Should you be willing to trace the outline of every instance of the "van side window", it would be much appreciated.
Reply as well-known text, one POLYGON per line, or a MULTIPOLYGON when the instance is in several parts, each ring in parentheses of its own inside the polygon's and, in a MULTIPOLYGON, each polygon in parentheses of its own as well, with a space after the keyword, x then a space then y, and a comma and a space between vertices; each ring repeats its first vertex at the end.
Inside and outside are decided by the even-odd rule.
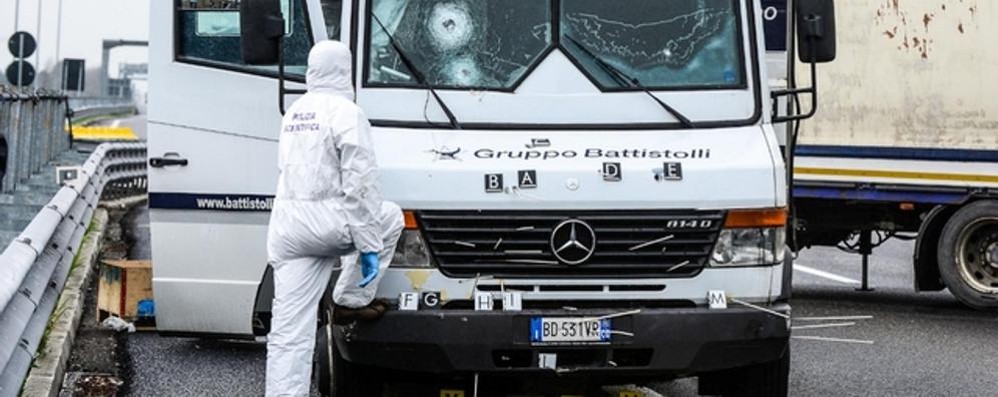
MULTIPOLYGON (((229 69, 243 69, 250 71, 276 73, 277 66, 247 66, 241 61, 239 0, 176 0, 176 27, 177 31, 176 60, 229 69)), ((284 47, 286 74, 304 76, 307 55, 313 42, 304 7, 305 0, 280 0, 285 19, 285 34, 284 47)))

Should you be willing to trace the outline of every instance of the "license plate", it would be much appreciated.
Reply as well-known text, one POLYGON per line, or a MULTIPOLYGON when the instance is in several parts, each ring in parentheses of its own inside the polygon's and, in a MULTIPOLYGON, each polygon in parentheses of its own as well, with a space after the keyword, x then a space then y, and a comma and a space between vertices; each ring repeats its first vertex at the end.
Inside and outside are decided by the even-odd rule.
POLYGON ((611 321, 607 319, 581 318, 556 318, 532 317, 530 325, 530 339, 532 343, 549 343, 560 344, 609 342, 611 338, 611 321))

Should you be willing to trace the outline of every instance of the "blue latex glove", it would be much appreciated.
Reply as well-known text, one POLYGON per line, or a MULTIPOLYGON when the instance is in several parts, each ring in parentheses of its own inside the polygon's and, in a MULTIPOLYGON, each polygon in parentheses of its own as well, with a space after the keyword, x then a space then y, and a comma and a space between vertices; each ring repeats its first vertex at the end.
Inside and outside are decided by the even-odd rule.
POLYGON ((365 287, 375 280, 379 273, 380 264, 378 254, 373 252, 366 253, 362 253, 360 264, 363 278, 358 285, 361 289, 365 287))

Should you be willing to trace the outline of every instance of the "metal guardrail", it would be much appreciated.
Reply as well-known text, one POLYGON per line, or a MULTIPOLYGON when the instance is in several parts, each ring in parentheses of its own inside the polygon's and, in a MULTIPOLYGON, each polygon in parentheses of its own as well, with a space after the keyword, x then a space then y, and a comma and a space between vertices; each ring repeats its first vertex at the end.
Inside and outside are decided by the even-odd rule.
POLYGON ((102 193, 117 196, 146 190, 146 147, 144 143, 106 143, 99 145, 84 165, 78 179, 62 187, 51 200, 35 217, 19 236, 0 255, 0 372, 0 397, 16 396, 30 367, 75 257, 102 193))
POLYGON ((68 103, 73 112, 73 117, 78 119, 88 117, 104 115, 131 113, 135 111, 135 106, 132 100, 127 98, 97 97, 75 97, 68 99, 68 103))
POLYGON ((64 128, 67 111, 66 97, 53 92, 41 91, 13 91, 0 86, 0 193, 8 193, 14 191, 18 183, 38 171, 59 154, 69 149, 71 141, 64 128))
POLYGON ((122 98, 88 97, 67 98, 59 92, 44 90, 19 90, 0 85, 0 194, 13 192, 18 183, 38 171, 59 154, 70 148, 72 138, 65 128, 67 119, 77 119, 94 116, 131 113, 135 111, 135 107, 131 100, 122 98))
POLYGON ((76 109, 100 107, 104 107, 127 106, 132 104, 131 100, 127 98, 105 97, 71 97, 67 99, 71 108, 76 109))

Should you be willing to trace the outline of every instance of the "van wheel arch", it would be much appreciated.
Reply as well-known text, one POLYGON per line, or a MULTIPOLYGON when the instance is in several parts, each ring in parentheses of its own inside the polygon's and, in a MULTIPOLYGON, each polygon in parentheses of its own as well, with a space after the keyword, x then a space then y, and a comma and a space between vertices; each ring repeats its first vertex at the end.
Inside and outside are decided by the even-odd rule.
POLYGON ((939 243, 943 228, 949 220, 962 206, 939 205, 928 212, 919 229, 914 251, 913 263, 914 269, 914 287, 917 292, 942 291, 945 287, 939 271, 938 254, 939 243))

